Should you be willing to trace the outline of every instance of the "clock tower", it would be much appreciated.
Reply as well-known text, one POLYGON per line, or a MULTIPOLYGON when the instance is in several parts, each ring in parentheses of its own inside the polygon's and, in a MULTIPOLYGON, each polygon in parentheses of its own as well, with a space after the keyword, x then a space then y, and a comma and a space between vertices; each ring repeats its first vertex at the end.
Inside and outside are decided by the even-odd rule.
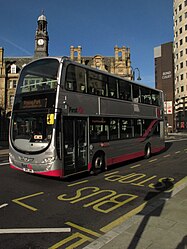
POLYGON ((49 39, 47 29, 47 21, 46 16, 42 13, 43 14, 38 17, 38 21, 37 22, 38 24, 35 37, 35 48, 34 57, 37 58, 44 57, 48 56, 48 43, 49 39))

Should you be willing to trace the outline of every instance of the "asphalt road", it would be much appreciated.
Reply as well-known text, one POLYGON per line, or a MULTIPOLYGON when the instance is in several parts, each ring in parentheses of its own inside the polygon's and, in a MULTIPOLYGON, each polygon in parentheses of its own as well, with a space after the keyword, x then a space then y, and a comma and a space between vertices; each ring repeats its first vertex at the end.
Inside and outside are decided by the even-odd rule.
POLYGON ((172 188, 177 185, 180 185, 187 174, 187 140, 167 142, 167 150, 148 159, 141 159, 114 166, 107 171, 91 177, 87 174, 80 175, 62 180, 54 179, 32 175, 10 169, 8 165, 6 156, 0 157, 0 249, 18 249, 52 248, 82 248, 95 239, 99 237, 138 212, 140 207, 153 197, 163 191, 167 191, 168 197, 172 193, 167 190, 172 188))

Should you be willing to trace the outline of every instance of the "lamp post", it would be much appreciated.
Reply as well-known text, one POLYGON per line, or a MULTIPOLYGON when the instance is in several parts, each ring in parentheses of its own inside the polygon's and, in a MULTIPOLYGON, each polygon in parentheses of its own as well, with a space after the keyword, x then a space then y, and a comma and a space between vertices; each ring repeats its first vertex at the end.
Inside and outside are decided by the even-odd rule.
POLYGON ((134 68, 134 70, 132 66, 131 68, 132 70, 133 80, 135 80, 135 71, 137 70, 138 71, 138 75, 137 80, 139 80, 140 82, 141 78, 140 76, 140 72, 139 68, 134 68))

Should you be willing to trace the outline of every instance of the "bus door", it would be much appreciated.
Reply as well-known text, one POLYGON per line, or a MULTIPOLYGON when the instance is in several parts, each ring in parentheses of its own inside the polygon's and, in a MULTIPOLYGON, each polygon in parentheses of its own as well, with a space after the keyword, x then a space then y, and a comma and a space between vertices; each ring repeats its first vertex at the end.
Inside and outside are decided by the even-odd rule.
POLYGON ((63 141, 64 147, 64 169, 65 175, 66 175, 78 172, 85 170, 87 170, 88 159, 87 158, 88 153, 87 138, 87 119, 85 118, 77 118, 65 117, 63 120, 63 125, 64 143, 63 141))

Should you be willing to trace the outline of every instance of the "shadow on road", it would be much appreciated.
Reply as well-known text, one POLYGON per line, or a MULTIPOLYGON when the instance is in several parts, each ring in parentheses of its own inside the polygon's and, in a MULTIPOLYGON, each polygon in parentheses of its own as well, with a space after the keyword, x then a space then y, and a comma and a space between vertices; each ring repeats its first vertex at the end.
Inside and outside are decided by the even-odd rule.
POLYGON ((151 217, 155 216, 158 217, 160 216, 165 204, 166 200, 171 197, 172 191, 170 192, 167 191, 173 188, 173 184, 168 177, 161 183, 159 182, 155 184, 155 190, 153 191, 148 192, 144 199, 149 202, 148 203, 144 208, 139 214, 139 215, 143 215, 144 217, 139 226, 137 230, 128 247, 128 249, 136 249, 136 248, 148 222, 150 218, 151 217), (159 199, 160 205, 154 211, 153 209, 151 213, 150 211, 150 204, 149 200, 150 200, 154 197, 162 193, 162 198, 159 199))

